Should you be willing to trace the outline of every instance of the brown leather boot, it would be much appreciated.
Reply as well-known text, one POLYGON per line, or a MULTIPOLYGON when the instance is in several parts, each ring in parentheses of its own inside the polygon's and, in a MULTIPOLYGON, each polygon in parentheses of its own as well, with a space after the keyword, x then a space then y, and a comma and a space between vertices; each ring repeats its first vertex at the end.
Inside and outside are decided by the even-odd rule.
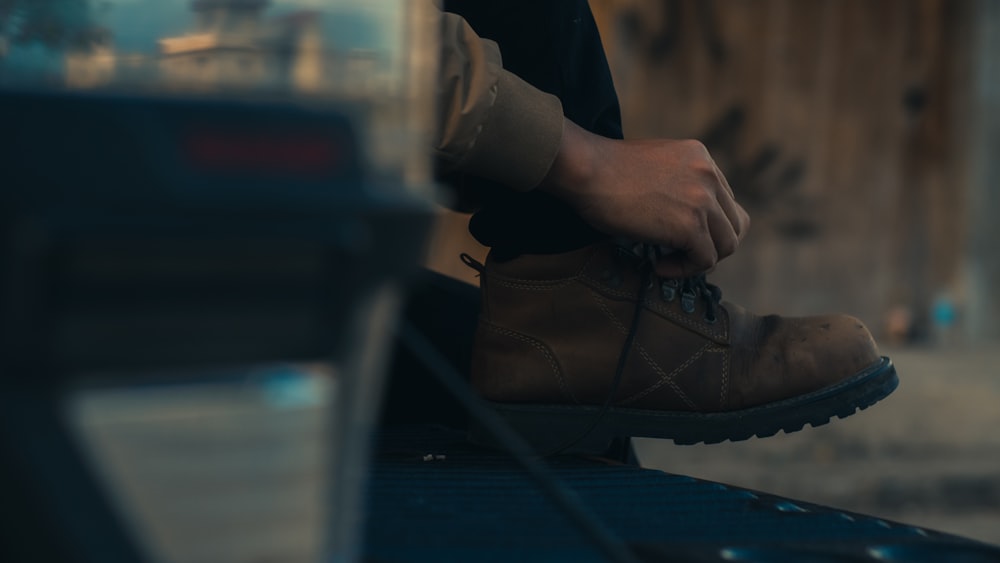
MULTIPOLYGON (((472 365, 472 384, 539 452, 602 452, 617 437, 667 437, 678 443, 715 442, 763 437, 826 423, 833 416, 845 417, 882 399, 894 390, 898 381, 890 360, 880 356, 870 333, 858 319, 844 315, 795 318, 756 315, 722 300, 720 291, 700 278, 667 281, 653 275, 647 246, 626 247, 610 241, 561 255, 527 255, 502 263, 489 256, 484 266, 465 256, 465 263, 480 270, 483 301, 472 365)), ((470 432, 472 440, 493 446, 490 435, 475 425, 470 432)))

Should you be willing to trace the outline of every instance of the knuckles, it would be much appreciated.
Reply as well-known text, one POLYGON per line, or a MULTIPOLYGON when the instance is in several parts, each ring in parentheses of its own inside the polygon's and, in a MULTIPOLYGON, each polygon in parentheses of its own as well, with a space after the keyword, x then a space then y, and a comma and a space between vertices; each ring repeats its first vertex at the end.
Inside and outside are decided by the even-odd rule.
POLYGON ((710 191, 706 186, 698 184, 693 184, 687 190, 684 199, 692 209, 701 211, 710 208, 715 204, 716 200, 715 194, 710 191))
POLYGON ((717 242, 717 252, 720 257, 727 257, 735 253, 739 245, 738 238, 734 237, 730 238, 728 237, 725 239, 717 242))
POLYGON ((693 156, 697 156, 704 160, 710 160, 709 153, 707 149, 703 143, 695 139, 684 139, 686 140, 679 141, 686 150, 692 153, 693 156))

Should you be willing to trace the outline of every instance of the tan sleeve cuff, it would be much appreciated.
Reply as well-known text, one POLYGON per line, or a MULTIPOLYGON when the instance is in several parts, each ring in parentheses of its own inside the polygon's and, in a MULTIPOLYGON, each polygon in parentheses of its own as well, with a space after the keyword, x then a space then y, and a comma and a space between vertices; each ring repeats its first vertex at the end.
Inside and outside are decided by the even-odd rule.
POLYGON ((517 191, 528 191, 540 184, 550 169, 559 149, 563 132, 563 112, 561 102, 556 96, 542 92, 508 71, 501 70, 497 86, 497 94, 475 143, 457 166, 461 170, 502 183, 517 191))

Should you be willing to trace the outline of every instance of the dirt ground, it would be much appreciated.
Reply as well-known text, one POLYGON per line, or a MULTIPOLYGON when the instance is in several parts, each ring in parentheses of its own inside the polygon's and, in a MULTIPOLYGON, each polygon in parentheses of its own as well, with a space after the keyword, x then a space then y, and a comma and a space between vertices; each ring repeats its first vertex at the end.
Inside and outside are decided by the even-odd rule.
POLYGON ((791 434, 718 445, 680 446, 660 440, 638 440, 637 449, 644 466, 770 492, 1000 544, 1000 346, 965 349, 883 349, 896 365, 901 384, 894 394, 876 405, 849 418, 791 434))

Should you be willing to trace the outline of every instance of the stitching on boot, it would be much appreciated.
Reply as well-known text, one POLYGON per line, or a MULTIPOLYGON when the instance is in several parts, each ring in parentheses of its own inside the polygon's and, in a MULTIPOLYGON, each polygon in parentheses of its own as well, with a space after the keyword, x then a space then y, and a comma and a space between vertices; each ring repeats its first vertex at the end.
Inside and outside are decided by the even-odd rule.
POLYGON ((730 363, 725 356, 726 349, 715 347, 707 351, 711 353, 719 353, 723 354, 722 383, 720 390, 720 410, 726 410, 727 406, 729 385, 729 371, 730 363))
POLYGON ((537 281, 530 283, 523 283, 528 280, 510 281, 492 275, 490 281, 504 287, 515 289, 538 291, 547 291, 565 286, 572 282, 574 279, 537 281))
POLYGON ((488 276, 494 279, 499 284, 510 288, 521 289, 546 289, 564 286, 580 277, 593 260, 597 253, 593 250, 584 263, 574 275, 567 277, 548 280, 537 280, 518 278, 488 272, 488 276))
MULTIPOLYGON (((682 325, 693 325, 704 332, 715 338, 722 339, 726 339, 726 333, 705 323, 695 320, 688 316, 680 314, 664 307, 659 303, 654 300, 646 299, 643 304, 647 307, 669 318, 682 325)), ((585 275, 580 278, 586 280, 593 291, 595 287, 599 287, 601 291, 617 297, 632 300, 636 299, 637 295, 628 291, 616 290, 609 288, 603 286, 591 277, 585 275)))
POLYGON ((704 354, 708 345, 698 350, 698 351, 682 364, 673 370, 670 374, 666 374, 652 358, 648 354, 644 348, 640 347, 640 353, 662 378, 646 389, 622 401, 621 404, 627 404, 637 401, 661 387, 666 383, 684 400, 685 404, 694 410, 699 410, 697 406, 680 388, 675 381, 675 377, 689 367, 704 354))
MULTIPOLYGON (((668 374, 655 362, 642 345, 636 342, 634 345, 644 359, 661 378, 645 389, 620 401, 618 405, 624 405, 638 400, 666 384, 693 410, 698 410, 697 406, 680 388, 674 380, 675 376, 688 367, 706 351, 712 344, 706 344, 687 360, 668 374)), ((605 302, 593 289, 591 293, 601 310, 606 314, 619 331, 627 335, 628 330, 619 320, 607 306, 605 302)))
POLYGON ((554 355, 548 347, 543 343, 535 339, 517 332, 497 326, 487 321, 481 321, 485 327, 501 335, 510 337, 529 345, 539 351, 544 355, 553 371, 560 389, 575 403, 580 403, 570 389, 567 382, 564 377, 561 369, 554 355))

